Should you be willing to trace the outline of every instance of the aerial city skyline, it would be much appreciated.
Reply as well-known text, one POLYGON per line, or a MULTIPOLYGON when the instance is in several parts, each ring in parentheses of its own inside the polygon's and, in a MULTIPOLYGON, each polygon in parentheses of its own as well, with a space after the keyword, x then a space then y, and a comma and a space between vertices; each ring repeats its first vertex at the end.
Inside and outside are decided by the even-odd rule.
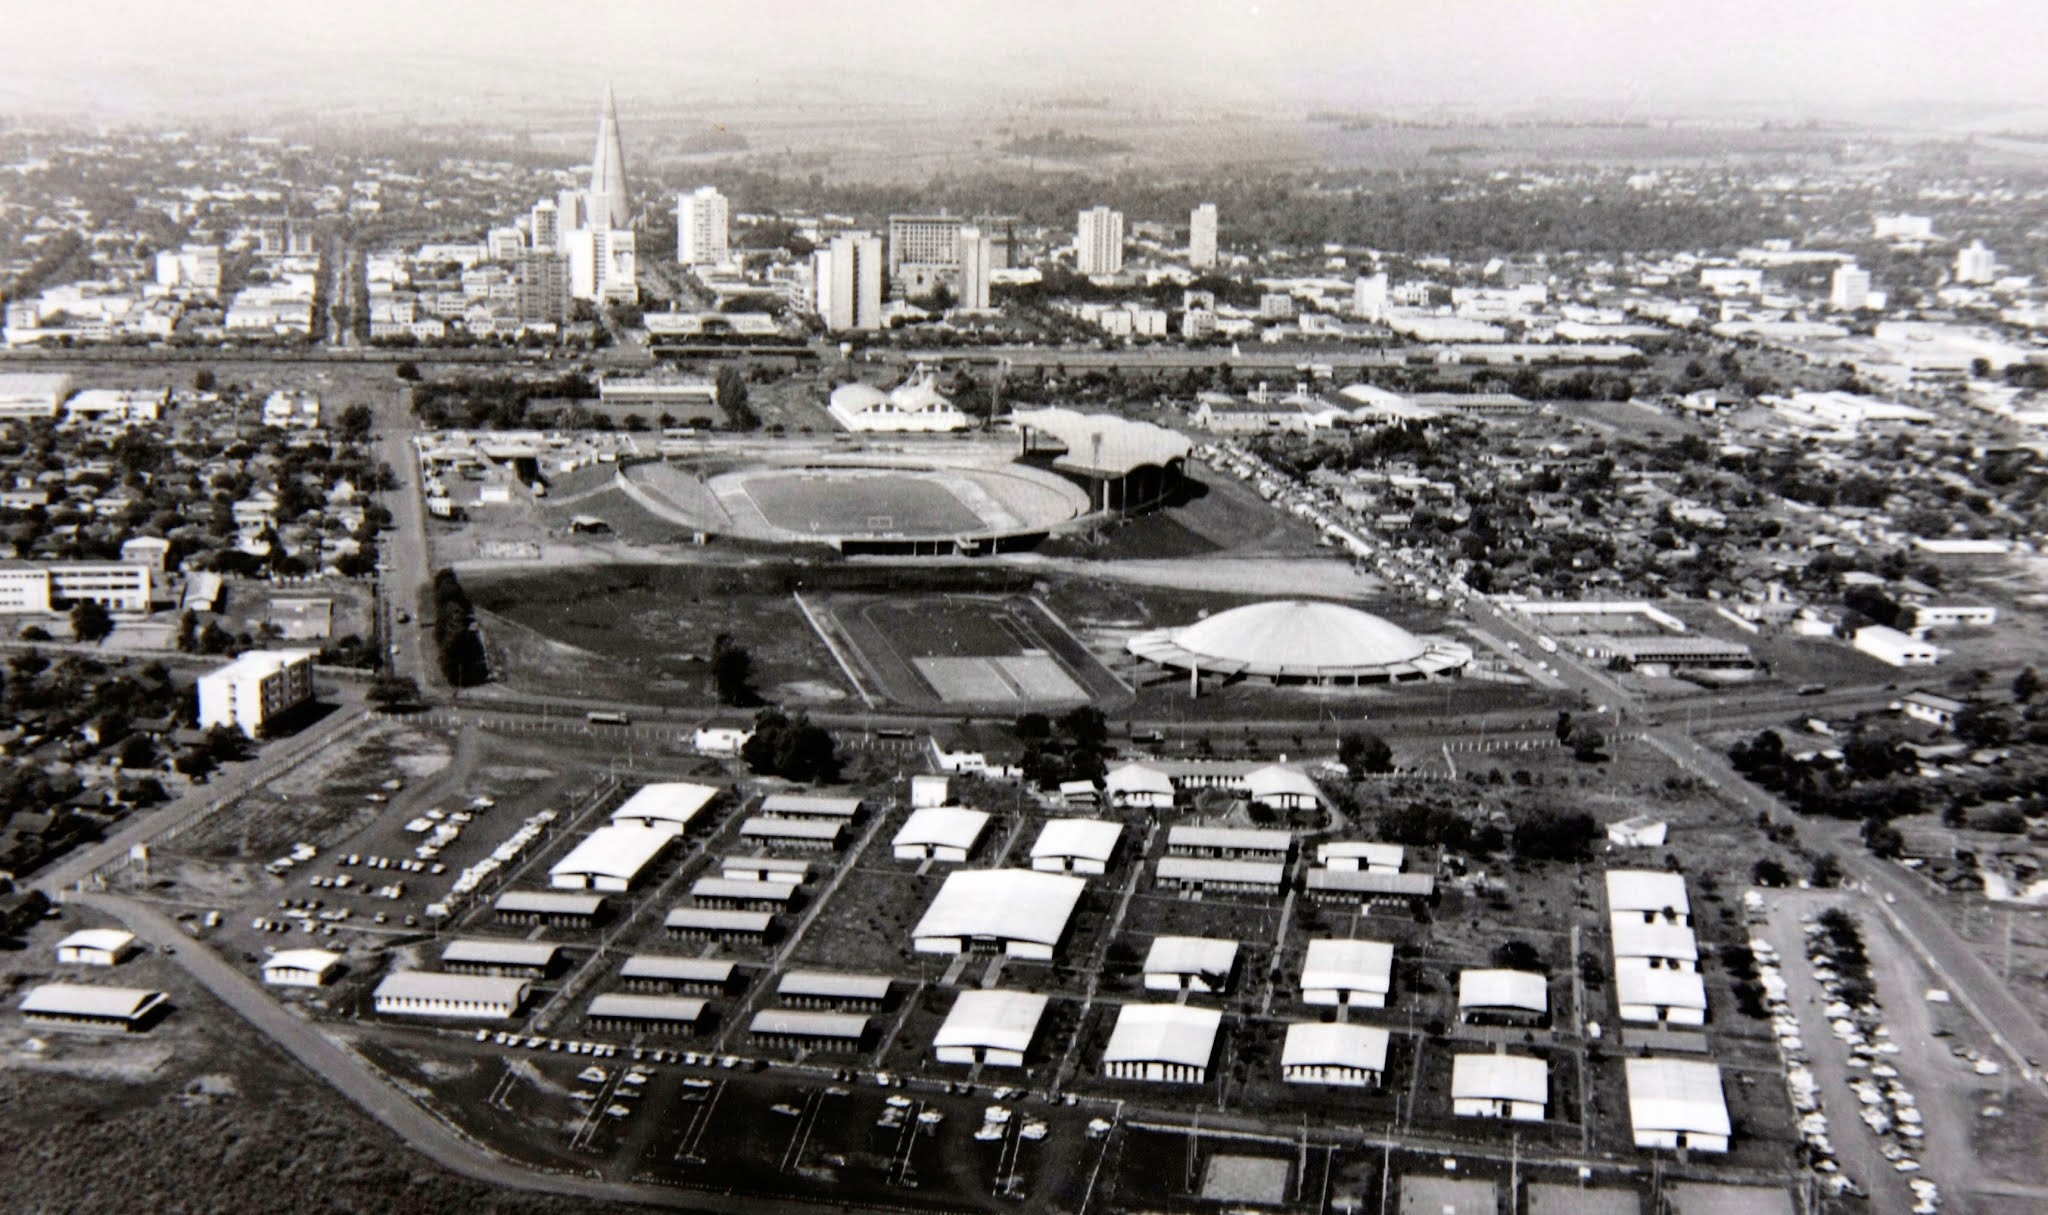
POLYGON ((0 1119, 26 1147, 0 1165, 7 1209, 1117 1212, 1399 1211, 1407 1215, 2003 1215, 2048 1203, 2048 682, 2048 108, 2030 58, 2048 19, 2024 5, 1324 4, 930 5, 890 0, 853 14, 595 5, 568 23, 542 5, 19 7, 0 57, 0 1119))

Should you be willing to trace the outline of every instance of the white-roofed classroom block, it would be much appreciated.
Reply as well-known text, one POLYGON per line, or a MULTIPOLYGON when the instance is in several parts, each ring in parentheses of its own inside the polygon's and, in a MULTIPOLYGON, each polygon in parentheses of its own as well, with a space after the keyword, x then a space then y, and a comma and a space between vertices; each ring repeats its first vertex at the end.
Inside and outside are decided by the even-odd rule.
POLYGON ((561 962, 561 947, 555 943, 496 939, 458 939, 447 943, 442 949, 440 960, 443 969, 451 973, 484 974, 535 979, 546 977, 561 962))
POLYGON ((125 930, 106 928, 80 930, 70 934, 58 942, 55 950, 57 962, 64 965, 85 965, 111 967, 119 964, 138 952, 135 935, 125 930))
POLYGON ((1143 986, 1150 991, 1221 993, 1231 986, 1239 952, 1239 943, 1233 940, 1185 936, 1158 936, 1152 941, 1143 964, 1143 986))
POLYGON ((749 1024, 749 1036, 760 1044, 810 1051, 856 1052, 869 1046, 871 1023, 867 1016, 853 1013, 786 1009, 765 1009, 756 1013, 749 1024))
POLYGON ((530 982, 520 978, 451 974, 421 971, 397 971, 385 976, 373 993, 373 1006, 378 1015, 420 1017, 450 1020, 510 1020, 531 994, 530 982))
POLYGON ((675 840, 676 834, 669 830, 626 824, 613 824, 596 829, 550 869, 550 884, 554 889, 617 892, 628 891, 675 840))
POLYGON ((545 925, 570 928, 588 928, 594 926, 606 907, 606 897, 597 893, 562 891, 514 891, 503 892, 493 903, 494 916, 499 923, 522 925, 545 925))
POLYGON ((765 796, 757 808, 757 814, 777 818, 833 821, 849 824, 859 817, 865 806, 859 797, 811 794, 775 793, 765 796))
POLYGON ((1366 940, 1324 938, 1309 941, 1300 982, 1303 1002, 1316 1005, 1385 1008, 1391 987, 1394 948, 1390 943, 1366 940))
POLYGON ((702 907, 775 912, 788 910, 796 905, 798 886, 794 882, 705 876, 694 880, 689 892, 695 904, 702 907))
POLYGON ((1121 823, 1081 818, 1050 819, 1041 830, 1031 849, 1031 867, 1037 871, 1087 874, 1104 874, 1112 862, 1124 829, 1121 823))
POLYGON ((969 990, 961 993, 932 1041, 939 1063, 1012 1067, 1024 1067, 1049 999, 1043 994, 998 990, 969 990))
POLYGON ((342 955, 333 951, 310 949, 282 950, 263 960, 262 967, 263 983, 271 986, 316 988, 326 985, 337 973, 343 960, 342 955))
POLYGON ((763 941, 767 939, 775 920, 773 912, 693 907, 679 907, 668 912, 664 920, 665 931, 671 940, 738 940, 763 941))
POLYGON ((1454 1056, 1451 1089, 1454 1116, 1499 1118, 1517 1121, 1543 1121, 1547 1114, 1549 1081, 1548 1063, 1540 1058, 1500 1054, 1461 1054, 1454 1056))
POLYGON ((687 829, 692 822, 725 791, 717 787, 687 782, 664 782, 642 786, 611 814, 612 823, 667 829, 679 834, 687 829))
POLYGON ((892 839, 893 857, 898 860, 928 860, 952 863, 966 863, 985 832, 989 817, 986 812, 959 806, 939 806, 914 810, 892 839))
POLYGON ((831 851, 838 847, 847 829, 845 821, 792 818, 757 815, 748 818, 742 823, 740 833, 742 839, 764 848, 800 851, 831 851))
POLYGON ((1155 865, 1155 884, 1161 888, 1193 893, 1224 892, 1278 895, 1286 881, 1286 864, 1280 861, 1224 859, 1184 856, 1164 856, 1155 865))
POLYGON ((1718 1065, 1704 1061, 1653 1057, 1625 1059, 1629 1107, 1635 1147, 1721 1153, 1728 1151, 1731 1126, 1718 1065))
POLYGON ((1175 785, 1166 772, 1141 764, 1131 763, 1109 770, 1104 777, 1104 796, 1111 807, 1120 809, 1171 810, 1175 802, 1175 785))
POLYGON ((684 957, 643 953, 629 956, 621 966, 618 977, 626 990, 648 994, 680 994, 709 995, 726 994, 737 986, 738 969, 734 961, 719 959, 684 957))
POLYGON ((855 1011, 874 1011, 883 1008, 888 1002, 893 981, 887 974, 853 973, 812 970, 793 970, 784 974, 777 983, 776 997, 784 1005, 799 1008, 822 1008, 855 1011))
POLYGON ((1459 974, 1459 1015, 1464 1022, 1474 1024, 1535 1025, 1547 1021, 1549 1014, 1547 978, 1541 973, 1506 969, 1467 969, 1459 974))
POLYGON ((1121 1007, 1110 1038, 1103 1052, 1103 1072, 1110 1079, 1192 1084, 1204 1084, 1216 1053, 1221 1024, 1220 1011, 1183 1005, 1126 1004, 1121 1007))
POLYGON ((1031 960, 1050 960, 1066 936, 1075 909, 1087 886, 1082 878, 1019 869, 959 870, 950 874, 912 932, 916 952, 948 954, 997 949, 1012 957, 1031 960))
POLYGON ((1691 927, 1662 920, 1646 923, 1627 914, 1612 917, 1610 924, 1613 955, 1617 963, 1635 962, 1653 969, 1692 971, 1697 969, 1698 947, 1696 935, 1691 927))
POLYGON ((1288 1026, 1280 1062, 1284 1080, 1290 1083, 1324 1084, 1363 1087, 1378 1086, 1386 1069, 1390 1032, 1380 1027, 1334 1023, 1298 1023, 1288 1026))
POLYGON ((652 994, 624 993, 603 993, 594 998, 585 1013, 584 1022, 594 1030, 625 1032, 638 1034, 679 1036, 696 1032, 708 1002, 701 998, 652 994))
POLYGON ((1418 872, 1390 872, 1368 869, 1337 869, 1313 867, 1304 874, 1303 890, 1309 897, 1324 903, 1355 903, 1374 910, 1409 911, 1428 904, 1436 898, 1436 882, 1433 874, 1418 872))
POLYGON ((1251 859, 1284 862, 1292 848, 1292 834, 1284 830, 1249 828, 1211 827, 1183 824, 1168 829, 1167 854, 1175 856, 1226 859, 1251 859))
POLYGON ((1620 1019, 1626 1022, 1700 1027, 1706 1020, 1707 1000, 1702 977, 1696 972, 1654 968, 1618 961, 1615 970, 1615 987, 1620 1019))
POLYGON ((1321 867, 1333 870, 1362 870, 1379 873, 1400 873, 1405 859, 1405 846, 1398 844, 1364 841, 1333 841, 1318 845, 1317 862, 1321 867))
POLYGON ((1692 919, 1683 875, 1665 871, 1647 870, 1610 870, 1605 874, 1610 918, 1630 917, 1648 923, 1661 919, 1674 923, 1690 925, 1692 919))
POLYGON ((801 858, 758 856, 726 856, 720 862, 720 876, 732 879, 749 880, 778 880, 801 885, 811 877, 811 862, 801 858))
POLYGON ((35 1025, 103 1032, 143 1032, 169 1010, 168 998, 163 992, 139 988, 109 987, 50 982, 31 989, 18 1007, 26 1020, 35 1025))

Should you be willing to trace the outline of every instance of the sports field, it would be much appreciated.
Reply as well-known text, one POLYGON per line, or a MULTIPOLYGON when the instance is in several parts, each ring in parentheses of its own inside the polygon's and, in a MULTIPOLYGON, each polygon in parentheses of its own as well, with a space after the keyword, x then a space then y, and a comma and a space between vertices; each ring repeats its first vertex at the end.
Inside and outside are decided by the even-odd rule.
POLYGON ((991 526, 962 500, 950 480, 931 474, 885 470, 804 470, 756 474, 744 481, 744 492, 768 523, 779 530, 800 534, 845 535, 849 534, 922 536, 971 534, 991 526))
POLYGON ((873 691, 896 704, 1016 706, 1123 699, 1129 692, 1036 601, 1022 596, 922 595, 910 597, 831 596, 819 607, 822 625, 851 653, 873 691))

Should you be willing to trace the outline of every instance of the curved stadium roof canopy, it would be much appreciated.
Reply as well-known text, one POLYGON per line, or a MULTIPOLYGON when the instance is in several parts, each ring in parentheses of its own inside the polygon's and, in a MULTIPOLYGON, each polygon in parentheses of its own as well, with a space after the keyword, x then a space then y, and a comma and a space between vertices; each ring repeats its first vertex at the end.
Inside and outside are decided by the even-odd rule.
POLYGON ((1425 640, 1382 618, 1337 603, 1285 600, 1252 604, 1226 611, 1182 629, 1155 630, 1135 636, 1126 644, 1130 653, 1156 664, 1207 674, 1262 676, 1278 682, 1361 683, 1413 680, 1460 671, 1473 659, 1470 648, 1453 642, 1425 640))
POLYGON ((1101 414, 1084 414, 1071 409, 1051 408, 1013 412, 1009 420, 1012 427, 1021 431, 1034 431, 1050 437, 1068 450, 1053 461, 1054 468, 1096 477, 1121 477, 1143 467, 1166 468, 1177 462, 1185 461, 1193 449, 1190 440, 1175 431, 1149 423, 1101 414))

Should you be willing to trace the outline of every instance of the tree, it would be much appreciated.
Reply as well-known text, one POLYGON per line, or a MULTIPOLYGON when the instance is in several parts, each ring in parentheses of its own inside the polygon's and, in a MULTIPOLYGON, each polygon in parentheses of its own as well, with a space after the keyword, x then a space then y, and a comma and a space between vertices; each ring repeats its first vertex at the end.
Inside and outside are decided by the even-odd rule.
POLYGON ((1783 865, 1775 859, 1766 857, 1757 861, 1752 870, 1752 883, 1758 886, 1770 888, 1781 888, 1790 885, 1790 876, 1783 865))
POLYGON ((2011 690, 2014 700, 2022 702, 2030 701, 2041 690, 2042 681, 2034 667, 2029 666, 2014 677, 2011 690))
POLYGON ((1568 711, 1560 710, 1557 715, 1554 729, 1557 741, 1562 744, 1567 742, 1571 734, 1573 720, 1572 716, 1568 711))
POLYGON ((360 443, 370 436, 374 422, 374 413, 367 404, 355 403, 342 410, 338 425, 339 436, 347 443, 360 443))
POLYGON ((1589 723, 1582 723, 1573 727, 1566 742, 1571 749, 1575 759, 1581 762, 1591 762, 1602 759, 1606 741, 1602 732, 1589 723))
POLYGON ((1537 948, 1526 941, 1517 938, 1508 941, 1492 950, 1491 961, 1495 968, 1512 970, 1543 971, 1543 959, 1537 948))
POLYGON ((396 377, 407 382, 418 382, 421 378, 420 369, 415 362, 408 360, 396 363, 395 372, 396 377))
POLYGON ((122 767, 131 770, 147 768, 153 766, 157 759, 157 751, 155 745, 147 736, 140 734, 132 734, 124 741, 118 751, 118 758, 122 767))
POLYGON ((835 742, 829 732, 811 722, 803 712, 791 718, 779 708, 771 706, 759 712, 755 720, 753 734, 742 748, 741 757, 754 773, 815 782, 836 780, 840 765, 835 742))
POLYGON ((1589 813, 1540 810, 1516 824, 1512 838, 1514 852, 1519 857, 1538 860, 1583 861, 1591 856, 1593 841, 1601 834, 1597 822, 1589 813))
POLYGON ((380 676, 372 682, 366 693, 366 698, 371 702, 388 708, 403 705, 417 704, 420 700, 420 690, 416 680, 410 677, 387 674, 380 676))
POLYGON ((717 403, 733 430, 755 430, 761 426, 761 419, 750 406, 748 387, 744 376, 737 365, 727 363, 719 367, 715 377, 715 394, 717 403))
POLYGON ((194 373, 192 382, 193 390, 199 393, 210 393, 215 389, 217 381, 215 374, 210 368, 199 368, 194 373))
POLYGON ((75 637, 81 642, 97 642, 110 635, 114 627, 113 619, 105 606, 95 600, 85 599, 75 603, 71 610, 70 617, 75 637))
POLYGON ((1379 735, 1363 732, 1347 732, 1340 737, 1338 748, 1338 759, 1355 781, 1369 774, 1390 772, 1393 768, 1393 754, 1387 742, 1379 735))
POLYGON ((1871 853, 1881 859, 1895 859, 1904 853, 1904 836, 1898 829, 1887 822, 1874 818, 1866 820, 1862 832, 1863 841, 1871 853))
POLYGON ((714 640, 710 660, 710 670, 716 694, 721 702, 728 705, 741 706, 754 703, 757 699, 752 686, 752 660, 749 651, 737 644, 729 634, 720 633, 714 640))
POLYGON ((1830 888, 1838 886, 1844 874, 1839 860, 1833 852, 1823 852, 1814 858, 1809 877, 1810 883, 1817 888, 1830 888))
POLYGON ((1107 742, 1108 728, 1106 719, 1100 710, 1090 705, 1081 705, 1060 715, 1056 724, 1076 750, 1087 752, 1099 751, 1107 742))

